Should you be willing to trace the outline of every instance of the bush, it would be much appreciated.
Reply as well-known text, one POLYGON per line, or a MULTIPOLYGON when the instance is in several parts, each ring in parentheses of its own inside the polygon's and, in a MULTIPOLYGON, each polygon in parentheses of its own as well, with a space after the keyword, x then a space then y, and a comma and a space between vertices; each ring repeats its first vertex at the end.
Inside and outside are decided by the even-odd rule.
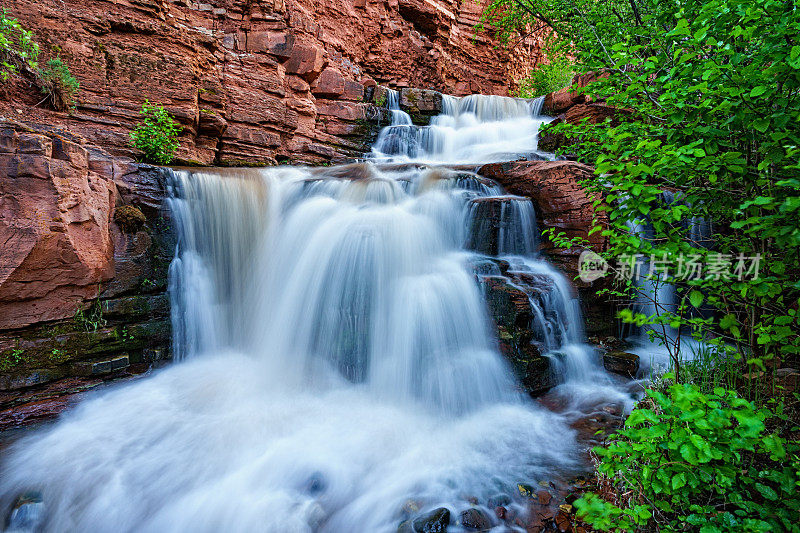
POLYGON ((539 65, 536 69, 531 72, 529 76, 521 81, 515 96, 523 98, 533 98, 545 95, 571 85, 574 65, 570 59, 556 56, 550 59, 549 63, 539 65))
POLYGON ((725 531, 800 531, 800 447, 766 431, 766 423, 776 417, 766 409, 756 409, 752 403, 737 396, 734 392, 719 388, 705 395, 696 386, 675 384, 664 393, 651 390, 642 406, 631 413, 623 429, 614 436, 607 448, 596 448, 595 452, 601 460, 597 470, 608 478, 613 493, 618 495, 614 504, 591 492, 575 502, 578 516, 598 530, 644 530, 720 532, 725 531))
POLYGON ((0 12, 0 81, 6 81, 12 74, 16 74, 20 68, 36 70, 39 47, 34 41, 32 32, 24 29, 17 20, 8 17, 8 11, 3 8, 0 12))
POLYGON ((142 107, 141 113, 144 117, 131 134, 132 145, 142 152, 144 161, 156 164, 170 164, 179 145, 178 137, 181 127, 174 120, 172 116, 161 106, 152 105, 146 100, 142 107))
POLYGON ((50 101, 52 106, 57 110, 63 110, 72 106, 74 101, 74 94, 79 90, 79 83, 75 77, 71 74, 67 65, 59 58, 54 58, 47 61, 46 68, 40 70, 39 77, 42 93, 46 95, 50 101))

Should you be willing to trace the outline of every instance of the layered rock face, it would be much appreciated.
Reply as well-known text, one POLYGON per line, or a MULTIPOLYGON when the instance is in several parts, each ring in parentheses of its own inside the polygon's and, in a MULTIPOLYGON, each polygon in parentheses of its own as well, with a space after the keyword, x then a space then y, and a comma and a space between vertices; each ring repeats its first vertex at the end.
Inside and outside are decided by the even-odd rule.
POLYGON ((70 392, 130 371, 147 369, 145 364, 168 356, 170 330, 166 275, 174 244, 171 240, 169 222, 163 219, 160 207, 166 192, 160 170, 111 155, 78 137, 48 128, 34 128, 8 120, 0 122, 0 242, 4 242, 0 272, 0 426, 18 421, 18 417, 35 417, 63 392, 70 392), (30 387, 66 378, 71 378, 48 393, 26 391, 30 387), (12 412, 7 409, 29 401, 45 402, 45 407, 12 412))
POLYGON ((128 138, 145 98, 165 106, 184 126, 178 157, 185 161, 222 164, 331 161, 363 153, 382 116, 372 105, 375 82, 400 88, 409 86, 435 89, 454 94, 483 93, 506 94, 513 78, 538 59, 538 46, 531 42, 511 53, 497 48, 487 35, 473 30, 483 6, 471 0, 259 0, 251 2, 213 0, 201 4, 185 0, 69 0, 52 4, 31 0, 11 0, 4 6, 38 37, 44 56, 61 56, 81 83, 74 111, 68 115, 33 108, 41 98, 35 88, 18 83, 10 102, 0 103, 9 113, 46 123, 59 124, 118 155, 131 155, 128 138))

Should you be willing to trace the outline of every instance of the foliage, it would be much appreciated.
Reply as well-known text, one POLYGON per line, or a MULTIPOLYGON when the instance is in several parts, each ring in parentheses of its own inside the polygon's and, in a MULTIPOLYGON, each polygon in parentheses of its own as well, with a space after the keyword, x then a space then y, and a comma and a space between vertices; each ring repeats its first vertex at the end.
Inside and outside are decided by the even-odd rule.
POLYGON ((141 113, 144 117, 131 134, 131 139, 134 147, 143 152, 145 162, 158 164, 168 164, 173 160, 174 154, 179 145, 178 136, 182 128, 163 107, 150 104, 149 99, 142 106, 141 113))
POLYGON ((545 95, 549 93, 570 85, 573 77, 573 63, 568 57, 556 55, 552 56, 548 55, 549 63, 542 64, 538 66, 530 73, 528 77, 520 81, 520 85, 515 95, 524 98, 532 98, 545 95))
POLYGON ((0 372, 7 372, 12 370, 23 362, 25 351, 19 348, 15 348, 4 353, 0 357, 0 372))
MULTIPOLYGON (((650 333, 670 350, 676 372, 680 370, 681 337, 669 332, 678 328, 744 357, 746 363, 764 371, 774 358, 797 360, 800 349, 800 318, 797 313, 800 294, 800 226, 796 223, 800 208, 800 39, 800 0, 678 0, 584 1, 497 0, 490 3, 524 15, 519 20, 497 19, 503 32, 526 31, 532 21, 549 21, 558 39, 571 45, 579 73, 609 73, 583 90, 594 99, 621 110, 602 124, 560 124, 549 131, 565 135, 572 143, 566 150, 597 166, 595 175, 586 185, 605 199, 596 206, 607 213, 611 223, 599 229, 610 239, 609 262, 630 257, 673 267, 658 273, 662 283, 676 283, 680 295, 675 307, 662 306, 646 317, 628 310, 621 318, 642 325, 655 325, 650 333), (713 221, 713 243, 696 241, 691 221, 713 221), (683 279, 675 269, 689 260, 705 268, 701 276, 683 279), (649 238, 631 230, 637 224, 647 224, 649 238), (758 272, 746 272, 755 262, 758 256, 758 272)), ((621 295, 647 296, 634 283, 623 283, 621 295)))
POLYGON ((37 67, 39 48, 33 39, 33 33, 23 28, 17 19, 9 18, 9 12, 3 7, 0 11, 0 81, 6 81, 11 75, 17 73, 21 67, 33 70, 37 67))
POLYGON ((727 531, 800 531, 796 518, 800 515, 800 447, 766 431, 766 423, 776 416, 766 409, 758 409, 750 402, 720 387, 705 395, 694 385, 674 384, 666 392, 648 391, 650 408, 642 406, 631 413, 623 429, 615 435, 607 448, 596 448, 595 452, 602 460, 598 468, 600 473, 611 478, 619 495, 615 504, 588 493, 575 502, 578 515, 598 530, 629 530, 700 531, 704 533, 727 531))
POLYGON ((50 100, 54 108, 58 110, 63 110, 72 106, 74 95, 79 89, 79 82, 71 73, 67 65, 59 58, 53 58, 48 61, 45 68, 39 72, 39 77, 42 93, 46 95, 50 100))
POLYGON ((74 318, 76 325, 84 328, 88 334, 88 332, 95 332, 99 329, 106 326, 107 322, 103 315, 103 307, 99 299, 94 301, 92 305, 84 308, 79 305, 74 318))

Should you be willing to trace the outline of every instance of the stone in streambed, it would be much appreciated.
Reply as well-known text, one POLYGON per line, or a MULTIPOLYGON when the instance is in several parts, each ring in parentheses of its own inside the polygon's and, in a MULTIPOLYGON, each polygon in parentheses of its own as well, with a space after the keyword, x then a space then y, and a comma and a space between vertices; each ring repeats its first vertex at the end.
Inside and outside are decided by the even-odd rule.
POLYGON ((488 531, 492 526, 490 518, 480 509, 474 507, 464 511, 460 514, 459 521, 461 526, 468 530, 475 531, 488 531))
POLYGON ((426 513, 412 520, 405 521, 400 524, 397 531, 399 533, 446 533, 450 520, 450 511, 446 508, 439 508, 427 513, 426 513))
POLYGON ((603 355, 603 363, 604 367, 607 371, 612 372, 630 377, 636 376, 640 363, 639 356, 635 354, 618 351, 616 352, 608 352, 603 355))
POLYGON ((22 494, 16 501, 8 517, 6 531, 23 532, 29 532, 42 531, 45 517, 45 507, 41 493, 32 491, 22 494))

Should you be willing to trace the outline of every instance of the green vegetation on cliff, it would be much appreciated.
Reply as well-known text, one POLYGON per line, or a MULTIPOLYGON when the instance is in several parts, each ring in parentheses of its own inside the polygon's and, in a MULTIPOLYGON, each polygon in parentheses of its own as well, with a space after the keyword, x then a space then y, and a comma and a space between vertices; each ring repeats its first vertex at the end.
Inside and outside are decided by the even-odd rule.
POLYGON ((143 153, 143 161, 156 164, 170 164, 179 145, 178 136, 181 130, 180 126, 162 106, 153 105, 147 99, 141 108, 142 119, 131 134, 131 140, 134 147, 143 153))

